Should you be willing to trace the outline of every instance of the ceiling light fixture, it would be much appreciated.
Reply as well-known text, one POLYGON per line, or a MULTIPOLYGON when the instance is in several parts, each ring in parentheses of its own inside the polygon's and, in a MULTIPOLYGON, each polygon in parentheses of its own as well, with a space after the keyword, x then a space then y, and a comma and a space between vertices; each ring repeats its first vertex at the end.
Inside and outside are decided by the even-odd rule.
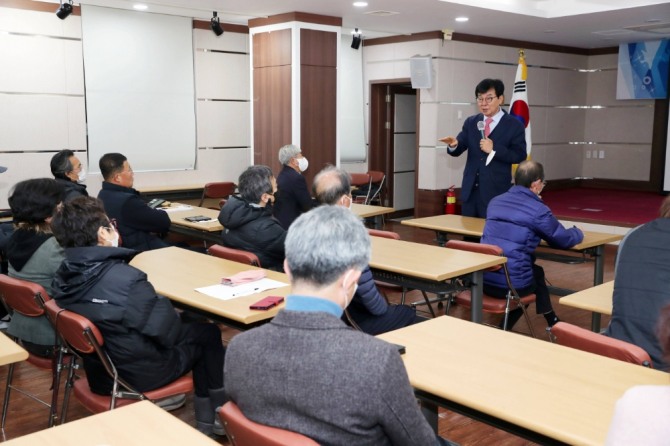
POLYGON ((469 21, 469 18, 464 16, 460 16, 455 18, 455 21, 460 22, 465 22, 469 21))
POLYGON ((134 4, 133 7, 135 10, 144 11, 148 9, 148 6, 145 4, 134 4))
POLYGON ((72 13, 73 9, 73 2, 72 0, 68 0, 67 3, 63 3, 63 0, 61 0, 61 3, 59 7, 56 11, 56 14, 59 19, 63 20, 65 19, 72 13))
POLYGON ((215 34, 217 36, 221 36, 224 32, 224 30, 221 25, 220 22, 219 18, 216 11, 213 11, 213 16, 210 21, 210 26, 212 30, 215 34))
POLYGON ((354 28, 356 29, 352 32, 352 41, 351 48, 358 50, 360 47, 363 37, 361 32, 358 28, 354 28))
POLYGON ((364 7, 368 6, 368 3, 364 1, 357 1, 353 3, 353 6, 358 7, 364 7))

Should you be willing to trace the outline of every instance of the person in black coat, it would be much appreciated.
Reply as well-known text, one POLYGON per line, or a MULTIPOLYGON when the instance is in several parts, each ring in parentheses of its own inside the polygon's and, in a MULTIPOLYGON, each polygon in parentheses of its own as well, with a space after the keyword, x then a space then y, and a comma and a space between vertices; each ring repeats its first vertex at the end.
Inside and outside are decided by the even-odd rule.
POLYGON ((307 158, 304 157, 300 149, 294 145, 285 145, 279 151, 279 160, 283 167, 277 177, 277 186, 278 192, 276 202, 274 209, 274 215, 286 231, 293 221, 301 214, 313 208, 315 204, 309 192, 306 181, 302 174, 307 169, 309 164, 307 158))
POLYGON ((56 180, 65 190, 64 202, 80 196, 89 196, 86 187, 83 183, 86 177, 86 173, 81 162, 72 150, 67 149, 63 149, 53 156, 50 163, 51 172, 56 180))
MULTIPOLYGON (((104 338, 106 351, 114 362, 121 377, 138 390, 144 392, 164 386, 192 370, 195 390, 195 415, 198 429, 208 434, 214 430, 215 410, 227 400, 223 385, 224 349, 219 328, 212 323, 183 323, 167 298, 157 295, 146 274, 128 264, 137 251, 118 247, 118 234, 105 213, 101 201, 91 197, 80 197, 65 203, 52 219, 52 232, 65 251, 66 258, 57 272, 53 282, 53 297, 61 307, 85 316, 97 326, 104 338)), ((113 382, 96 357, 86 356, 83 361, 91 391, 108 396, 113 382)))
POLYGON ((240 176, 238 182, 239 196, 231 197, 221 210, 218 219, 224 227, 222 234, 222 244, 228 247, 252 252, 258 256, 262 267, 275 270, 282 271, 284 257, 284 241, 287 233, 272 215, 272 205, 277 187, 276 182, 269 167, 261 165, 248 167, 240 176))
POLYGON ((102 156, 99 162, 99 166, 104 180, 98 197, 103 203, 107 215, 116 222, 124 247, 140 251, 145 251, 169 246, 158 234, 167 233, 171 224, 170 218, 165 211, 150 208, 141 198, 138 191, 133 188, 134 178, 133 171, 125 156, 119 153, 109 153, 102 156))

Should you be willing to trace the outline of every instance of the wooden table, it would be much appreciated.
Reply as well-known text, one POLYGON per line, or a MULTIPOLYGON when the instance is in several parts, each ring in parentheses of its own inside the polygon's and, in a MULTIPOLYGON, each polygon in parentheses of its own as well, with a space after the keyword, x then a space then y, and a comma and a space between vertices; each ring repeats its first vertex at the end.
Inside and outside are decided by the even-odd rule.
POLYGON ((471 316, 473 322, 482 322, 483 271, 489 267, 506 263, 506 258, 496 256, 460 251, 436 246, 378 237, 371 237, 372 253, 369 265, 376 279, 404 286, 411 289, 417 289, 432 292, 439 294, 444 294, 455 290, 454 285, 448 280, 461 277, 469 278, 471 282, 470 287, 472 295, 471 316))
POLYGON ((670 376, 666 373, 547 342, 450 317, 444 316, 378 336, 387 341, 406 346, 403 358, 411 384, 424 404, 424 413, 433 427, 437 427, 437 406, 442 406, 529 439, 540 444, 603 445, 616 401, 631 386, 642 384, 668 384, 670 376))
POLYGON ((177 200, 199 200, 202 196, 204 187, 204 183, 194 183, 192 184, 182 184, 170 185, 154 186, 140 187, 136 188, 144 197, 145 199, 160 198, 172 201, 177 200))
MULTIPOLYGON (((212 209, 194 206, 190 206, 188 209, 180 210, 166 210, 171 221, 170 231, 214 243, 221 244, 221 234, 223 227, 218 220, 219 210, 212 209), (204 216, 209 217, 212 221, 200 222, 190 222, 184 219, 193 216, 204 216)), ((185 206, 179 203, 173 203, 172 207, 176 209, 180 206, 185 206)))
POLYGON ((0 366, 22 361, 26 360, 28 357, 28 352, 9 338, 4 333, 0 332, 0 366))
MULTIPOLYGON (((134 258, 130 264, 146 273, 150 281, 158 293, 167 297, 178 306, 202 313, 222 323, 238 329, 248 329, 274 317, 284 304, 278 306, 266 311, 251 310, 248 306, 268 295, 287 296, 291 290, 290 286, 270 290, 229 300, 223 300, 208 296, 195 290, 196 288, 219 284, 222 278, 247 270, 259 268, 175 247, 168 247, 141 253, 134 258)), ((283 273, 265 270, 268 278, 289 284, 288 277, 283 273)))
POLYGON ((112 446, 182 445, 197 446, 215 446, 219 443, 199 432, 176 417, 158 407, 149 401, 143 401, 84 418, 51 428, 43 430, 7 441, 2 445, 15 446, 89 446, 98 445, 112 446))
POLYGON ((597 286, 580 291, 560 298, 559 303, 565 305, 590 311, 592 311, 592 325, 591 327, 594 332, 600 332, 601 328, 601 314, 611 315, 613 306, 613 293, 614 281, 609 281, 597 286))
MULTIPOLYGON (((434 230, 437 234, 438 243, 443 244, 446 239, 446 235, 450 233, 455 234, 476 237, 482 236, 485 223, 485 219, 470 217, 466 217, 459 215, 440 215, 436 216, 406 220, 400 222, 405 225, 426 229, 434 230)), ((584 231, 584 238, 582 242, 568 249, 570 251, 574 251, 589 254, 594 260, 594 286, 603 283, 604 271, 604 245, 621 240, 623 235, 608 234, 604 233, 589 231, 584 231)), ((560 290, 555 294, 566 294, 571 292, 571 290, 560 290)), ((546 246, 545 241, 542 245, 546 246)))
POLYGON ((357 215, 362 218, 370 218, 374 217, 375 221, 375 228, 380 229, 383 227, 383 223, 382 216, 390 213, 394 212, 394 208, 370 205, 359 204, 357 203, 352 203, 351 210, 357 215))

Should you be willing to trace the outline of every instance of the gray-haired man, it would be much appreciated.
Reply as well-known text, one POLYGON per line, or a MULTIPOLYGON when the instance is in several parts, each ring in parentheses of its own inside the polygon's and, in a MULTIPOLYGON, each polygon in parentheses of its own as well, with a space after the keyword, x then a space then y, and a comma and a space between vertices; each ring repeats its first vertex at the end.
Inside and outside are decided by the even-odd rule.
MULTIPOLYGON (((386 300, 380 293, 377 288, 370 268, 366 265, 358 281, 358 288, 348 308, 348 313, 350 317, 362 331, 374 335, 380 334, 407 326, 420 321, 416 318, 416 310, 406 305, 389 305, 386 300)), ((313 191, 317 201, 323 205, 335 205, 349 207, 352 202, 350 176, 347 172, 332 166, 327 166, 315 176, 313 184, 313 191)))
POLYGON ((395 346, 349 328, 339 319, 356 290, 358 278, 369 261, 370 243, 367 231, 357 217, 342 207, 322 206, 300 216, 289 229, 286 241, 285 270, 291 280, 292 294, 287 297, 286 307, 269 324, 235 336, 227 349, 224 377, 226 390, 247 417, 256 422, 301 433, 324 445, 420 445, 441 444, 418 408, 403 364, 395 346))

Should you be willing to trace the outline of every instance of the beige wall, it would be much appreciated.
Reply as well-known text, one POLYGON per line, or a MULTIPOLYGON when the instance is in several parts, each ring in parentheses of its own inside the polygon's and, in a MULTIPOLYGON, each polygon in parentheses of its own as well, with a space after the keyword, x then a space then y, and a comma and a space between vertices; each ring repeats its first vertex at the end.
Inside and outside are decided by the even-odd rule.
MULTIPOLYGON (((81 159, 87 159, 84 71, 81 36, 81 17, 72 15, 65 20, 57 20, 53 13, 7 8, 0 8, 0 32, 0 55, 1 65, 12 69, 0 69, 0 164, 10 169, 0 176, 0 208, 7 207, 7 193, 13 184, 27 178, 50 177, 49 162, 54 152, 66 147, 76 151, 81 159)), ((169 184, 192 184, 235 179, 251 163, 250 128, 249 44, 248 34, 228 32, 218 38, 210 31, 194 29, 194 44, 197 135, 197 160, 195 169, 175 172, 135 173, 136 188, 169 184)), ((100 175, 89 175, 87 181, 89 193, 96 196, 101 182, 100 175)), ((97 164, 97 160, 88 160, 84 163, 97 164)))
MULTIPOLYGON (((653 101, 616 101, 615 96, 617 55, 585 56, 527 50, 529 103, 531 107, 533 158, 545 164, 548 180, 583 177, 647 181, 649 171, 653 109, 653 101), (586 158, 595 151, 605 153, 605 158, 586 158)), ((12 69, 0 69, 0 164, 10 168, 0 176, 0 208, 6 207, 9 188, 18 181, 28 178, 50 176, 49 161, 55 151, 66 147, 78 151, 81 159, 86 159, 86 128, 84 74, 82 54, 80 17, 72 15, 66 20, 55 20, 53 13, 6 8, 0 8, 0 50, 1 65, 12 69)), ((419 188, 432 190, 460 184, 465 157, 451 158, 437 138, 460 131, 464 118, 477 111, 473 100, 475 84, 484 77, 500 77, 507 85, 506 100, 510 101, 518 57, 517 48, 432 39, 423 41, 362 47, 365 109, 365 126, 369 125, 369 81, 409 78, 409 58, 415 55, 433 55, 434 88, 420 90, 419 188)), ((194 171, 136 173, 136 187, 201 183, 220 180, 235 180, 252 161, 249 68, 249 35, 229 32, 218 38, 208 30, 195 29, 194 35, 197 129, 197 162, 194 171)), ((90 193, 97 195, 102 178, 91 174, 87 180, 90 193)), ((367 162, 341 164, 346 169, 353 172, 367 171, 367 162)))
MULTIPOLYGON (((547 178, 551 180, 584 177, 648 181, 652 134, 653 101, 616 101, 616 73, 617 55, 587 56, 532 50, 526 50, 526 61, 529 66, 527 79, 532 131, 532 157, 545 165, 547 178), (604 158, 593 158, 593 150, 604 152, 604 158), (587 149, 592 157, 586 157, 587 149)), ((437 142, 438 137, 457 134, 468 116, 477 112, 474 96, 474 87, 481 79, 489 77, 502 79, 506 86, 505 101, 510 104, 518 58, 518 48, 433 39, 425 41, 378 45, 364 47, 364 75, 367 89, 372 80, 406 78, 410 76, 408 58, 414 55, 433 55, 434 87, 420 90, 419 188, 433 190, 446 188, 453 184, 460 185, 466 156, 454 158, 447 155, 445 146, 437 142)))

